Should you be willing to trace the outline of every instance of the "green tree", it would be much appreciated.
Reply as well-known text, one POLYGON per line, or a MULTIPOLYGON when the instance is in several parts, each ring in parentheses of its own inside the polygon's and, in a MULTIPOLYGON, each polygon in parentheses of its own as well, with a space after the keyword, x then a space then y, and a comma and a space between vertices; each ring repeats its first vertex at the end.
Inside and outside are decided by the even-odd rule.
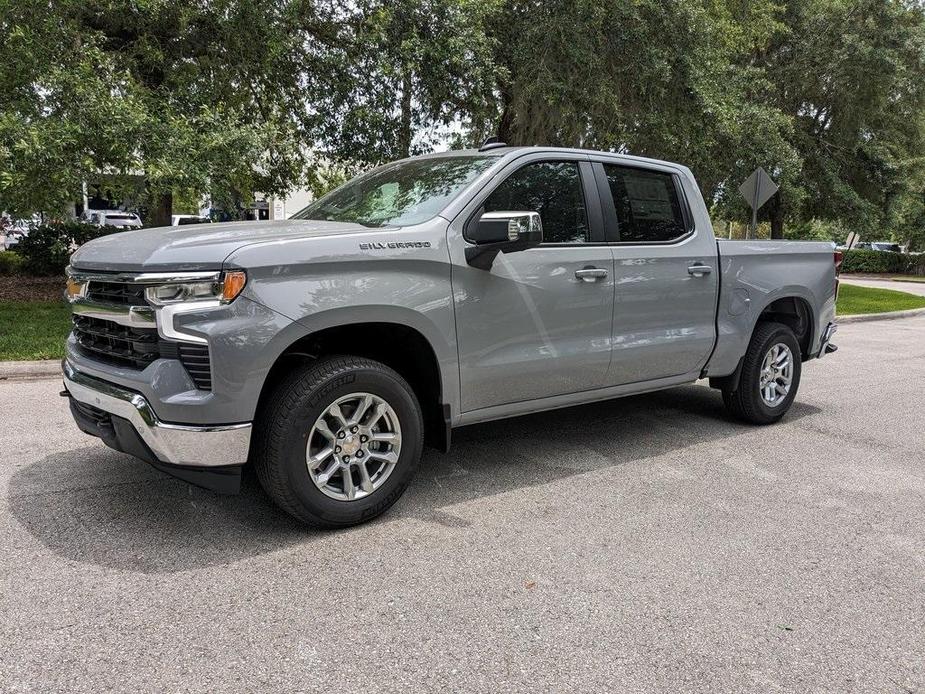
POLYGON ((836 219, 868 236, 886 236, 896 204, 909 194, 925 151, 925 20, 922 5, 904 0, 790 0, 781 15, 782 28, 755 60, 767 74, 769 88, 757 95, 776 106, 793 124, 789 142, 799 154, 800 168, 790 177, 798 183, 798 190, 785 190, 768 208, 773 234, 780 237, 785 219, 836 219))
MULTIPOLYGON (((778 28, 776 4, 759 0, 736 12, 739 2, 688 0, 666 3, 659 0, 556 0, 539 4, 522 0, 508 0, 500 6, 487 26, 496 46, 498 112, 484 116, 497 123, 497 137, 511 144, 545 144, 589 147, 686 162, 694 171, 708 200, 720 199, 729 194, 733 180, 744 178, 757 164, 776 169, 795 168, 797 156, 787 139, 791 124, 778 110, 753 97, 766 81, 761 69, 747 64, 754 47, 764 45, 778 28)), ((473 131, 480 136, 488 130, 483 123, 473 131)))
POLYGON ((310 142, 324 116, 307 108, 316 92, 326 88, 325 79, 341 25, 334 10, 303 3, 220 0, 208 3, 160 0, 85 2, 62 0, 50 4, 41 0, 0 0, 0 25, 5 36, 0 81, 0 207, 13 212, 55 209, 80 191, 81 182, 100 173, 143 175, 150 209, 148 222, 163 223, 170 218, 173 190, 214 191, 225 197, 245 195, 257 190, 270 194, 282 192, 304 177, 310 142))
POLYGON ((496 0, 359 0, 353 6, 356 14, 347 22, 341 46, 340 68, 323 103, 328 127, 321 144, 327 156, 365 163, 379 163, 431 150, 465 114, 484 111, 491 102, 494 64, 490 43, 484 32, 484 21, 496 0))

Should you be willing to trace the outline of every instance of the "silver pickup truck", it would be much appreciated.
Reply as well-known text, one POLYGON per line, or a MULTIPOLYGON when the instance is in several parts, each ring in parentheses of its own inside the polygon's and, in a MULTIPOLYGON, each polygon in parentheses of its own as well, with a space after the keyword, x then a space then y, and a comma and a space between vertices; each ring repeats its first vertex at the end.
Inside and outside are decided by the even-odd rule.
POLYGON ((803 363, 832 351, 839 255, 829 243, 715 240, 708 212, 691 172, 678 164, 593 151, 489 146, 480 149, 422 156, 385 165, 349 182, 285 221, 196 225, 119 233, 87 243, 72 256, 67 287, 74 323, 62 366, 73 418, 81 429, 186 481, 227 493, 238 490, 242 464, 252 463, 265 490, 283 509, 310 525, 336 527, 358 523, 386 511, 410 484, 426 444, 447 450, 453 427, 622 396, 708 379, 735 417, 758 425, 776 422, 787 412, 797 394, 803 363))

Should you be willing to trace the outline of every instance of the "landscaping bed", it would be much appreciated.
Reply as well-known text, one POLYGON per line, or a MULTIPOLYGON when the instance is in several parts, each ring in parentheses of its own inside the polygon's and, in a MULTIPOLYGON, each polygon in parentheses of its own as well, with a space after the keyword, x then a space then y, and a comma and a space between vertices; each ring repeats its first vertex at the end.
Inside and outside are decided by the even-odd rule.
POLYGON ((0 303, 41 301, 50 302, 63 302, 63 297, 65 286, 65 277, 35 277, 19 275, 12 276, 0 276, 0 303))

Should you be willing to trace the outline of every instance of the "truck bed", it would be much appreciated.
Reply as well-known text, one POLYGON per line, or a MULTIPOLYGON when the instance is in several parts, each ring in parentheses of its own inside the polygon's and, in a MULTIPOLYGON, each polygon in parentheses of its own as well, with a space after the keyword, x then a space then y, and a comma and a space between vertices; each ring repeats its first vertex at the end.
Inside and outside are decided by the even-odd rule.
POLYGON ((717 343, 706 370, 706 376, 725 376, 735 371, 759 316, 765 310, 778 308, 774 303, 783 297, 797 297, 802 300, 810 322, 804 359, 818 355, 822 336, 828 324, 835 321, 836 280, 834 258, 834 244, 829 242, 779 241, 754 240, 737 241, 717 239, 720 274, 720 289, 717 311, 717 343))

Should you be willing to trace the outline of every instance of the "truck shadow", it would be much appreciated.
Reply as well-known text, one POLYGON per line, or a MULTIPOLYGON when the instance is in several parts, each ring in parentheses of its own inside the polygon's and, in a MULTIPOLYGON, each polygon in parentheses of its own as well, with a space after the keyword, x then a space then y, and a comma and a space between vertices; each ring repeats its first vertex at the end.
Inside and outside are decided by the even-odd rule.
MULTIPOLYGON (((17 471, 10 480, 9 505, 16 520, 52 552, 70 560, 143 573, 168 573, 230 563, 295 545, 335 539, 336 534, 308 530, 277 509, 260 488, 253 474, 247 474, 239 496, 219 496, 177 481, 127 456, 96 445, 49 456, 17 471)), ((453 450, 447 456, 428 450, 418 477, 398 504, 378 522, 341 532, 376 532, 377 526, 411 518, 464 528, 469 522, 445 510, 453 504, 554 481, 585 472, 652 458, 683 448, 736 436, 751 429, 727 418, 718 393, 697 385, 467 427, 454 431, 453 450)), ((797 402, 782 425, 819 412, 818 408, 797 402)))

